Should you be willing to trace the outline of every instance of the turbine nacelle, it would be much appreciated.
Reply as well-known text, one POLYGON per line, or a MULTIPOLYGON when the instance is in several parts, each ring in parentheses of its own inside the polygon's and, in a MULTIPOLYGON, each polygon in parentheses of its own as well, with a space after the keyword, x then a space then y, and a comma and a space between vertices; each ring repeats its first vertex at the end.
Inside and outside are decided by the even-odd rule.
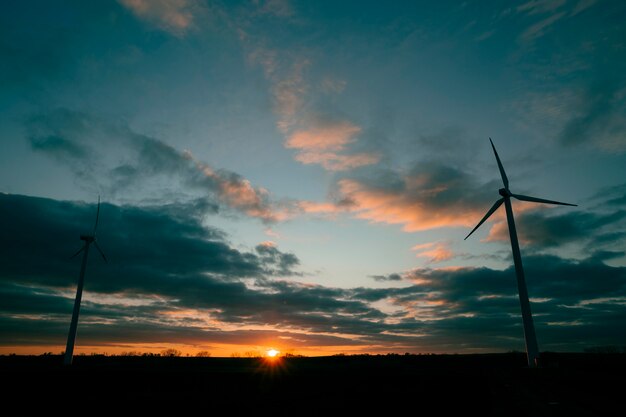
POLYGON ((88 235, 80 235, 80 240, 82 240, 86 242, 90 243, 94 242, 95 238, 94 236, 88 235))
POLYGON ((466 239, 471 235, 501 206, 505 199, 513 197, 518 200, 537 203, 557 205, 576 206, 575 204, 565 203, 557 201, 510 193, 509 187, 509 182, 505 171, 494 145, 490 137, 490 141, 498 166, 504 187, 499 189, 498 193, 503 197, 498 199, 477 225, 465 238, 466 239))

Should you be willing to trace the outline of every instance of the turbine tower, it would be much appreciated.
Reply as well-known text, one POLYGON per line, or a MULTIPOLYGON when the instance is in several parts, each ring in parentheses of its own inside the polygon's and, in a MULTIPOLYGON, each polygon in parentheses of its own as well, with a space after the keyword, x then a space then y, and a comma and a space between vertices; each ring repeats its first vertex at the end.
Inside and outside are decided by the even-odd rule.
POLYGON ((516 275, 523 322, 528 364, 529 367, 536 367, 539 354, 537 341, 533 322, 529 300, 517 235, 511 203, 511 197, 523 201, 540 203, 573 206, 577 205, 516 194, 511 193, 509 189, 509 182, 497 152, 491 138, 489 138, 495 155, 504 186, 505 187, 498 190, 501 198, 497 200, 478 224, 465 238, 466 239, 476 230, 504 203, 505 207, 514 263, 516 275))
POLYGON ((95 224, 92 235, 80 235, 80 239, 84 241, 84 246, 69 259, 72 259, 83 252, 83 257, 80 272, 71 322, 67 342, 64 359, 64 365, 71 365, 72 363, 75 340, 82 296, 83 287, 87 261, 90 245, 93 244, 101 255, 105 262, 108 262, 103 252, 99 246, 96 239, 96 233, 98 224, 100 205, 100 196, 98 196, 98 201, 95 224))

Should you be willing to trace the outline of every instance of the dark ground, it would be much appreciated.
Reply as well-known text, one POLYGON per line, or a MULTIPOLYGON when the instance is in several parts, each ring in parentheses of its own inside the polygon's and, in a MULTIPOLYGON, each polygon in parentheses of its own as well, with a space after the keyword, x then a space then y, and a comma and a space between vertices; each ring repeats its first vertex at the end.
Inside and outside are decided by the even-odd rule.
POLYGON ((229 358, 102 357, 94 356, 76 357, 72 368, 61 367, 61 356, 0 356, 1 404, 0 414, 6 416, 40 415, 63 411, 64 415, 127 414, 213 415, 226 416, 370 415, 390 416, 400 415, 567 416, 626 416, 626 354, 585 354, 545 353, 542 357, 545 365, 540 369, 526 369, 524 354, 385 356, 344 356, 309 358, 284 358, 273 367, 264 359, 229 358))

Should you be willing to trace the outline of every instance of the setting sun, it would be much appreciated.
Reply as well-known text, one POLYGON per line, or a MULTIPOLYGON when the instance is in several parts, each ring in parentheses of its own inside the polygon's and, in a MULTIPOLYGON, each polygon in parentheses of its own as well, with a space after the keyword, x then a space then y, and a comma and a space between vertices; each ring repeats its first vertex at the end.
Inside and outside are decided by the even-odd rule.
POLYGON ((280 352, 279 351, 274 349, 271 349, 267 351, 267 355, 268 357, 273 358, 277 357, 280 352))

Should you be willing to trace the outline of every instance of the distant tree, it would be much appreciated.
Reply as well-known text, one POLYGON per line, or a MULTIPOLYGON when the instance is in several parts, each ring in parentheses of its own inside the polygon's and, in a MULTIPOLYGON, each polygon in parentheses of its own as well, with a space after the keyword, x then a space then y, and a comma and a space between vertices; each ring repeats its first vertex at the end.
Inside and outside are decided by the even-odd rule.
POLYGON ((182 354, 182 352, 178 350, 173 348, 169 348, 162 351, 161 352, 161 356, 166 357, 180 357, 182 354))
POLYGON ((141 352, 137 351, 124 351, 122 352, 121 352, 120 356, 140 356, 142 355, 141 352))
POLYGON ((611 354, 624 353, 625 351, 624 349, 617 346, 594 346, 596 347, 592 347, 584 349, 585 354, 586 353, 607 354, 611 354))
POLYGON ((249 351, 244 352, 244 356, 250 358, 258 358, 262 357, 262 356, 261 352, 253 350, 249 351))
POLYGON ((210 355, 212 354, 208 351, 198 351, 195 356, 198 357, 202 357, 204 358, 212 356, 210 355))
POLYGON ((230 357, 234 358, 238 358, 242 356, 241 355, 239 352, 232 352, 230 355, 230 357))

